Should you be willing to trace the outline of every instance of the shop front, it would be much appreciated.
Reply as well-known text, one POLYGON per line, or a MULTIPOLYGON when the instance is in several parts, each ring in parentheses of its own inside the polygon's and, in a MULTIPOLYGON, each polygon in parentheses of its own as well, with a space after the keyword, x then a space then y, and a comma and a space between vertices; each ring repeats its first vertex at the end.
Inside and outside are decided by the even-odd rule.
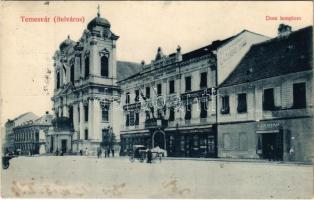
POLYGON ((172 131, 166 131, 166 140, 168 156, 173 157, 217 157, 217 150, 216 146, 217 142, 215 131, 211 128, 205 128, 199 129, 195 128, 193 129, 184 129, 172 131))
POLYGON ((283 145, 284 147, 283 140, 283 132, 282 125, 278 122, 261 122, 257 124, 257 128, 256 132, 258 137, 257 152, 257 154, 263 159, 276 160, 283 160, 283 145))

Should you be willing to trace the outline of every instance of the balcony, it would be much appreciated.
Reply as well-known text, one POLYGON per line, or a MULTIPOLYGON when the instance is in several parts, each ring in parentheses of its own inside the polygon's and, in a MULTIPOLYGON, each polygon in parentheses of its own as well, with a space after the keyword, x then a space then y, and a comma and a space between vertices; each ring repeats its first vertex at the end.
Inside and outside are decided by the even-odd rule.
POLYGON ((168 125, 168 120, 162 119, 158 119, 152 118, 154 119, 147 119, 145 122, 145 128, 149 129, 160 128, 166 128, 168 125))
POLYGON ((53 126, 55 131, 73 131, 73 125, 70 118, 66 117, 58 117, 52 120, 52 122, 53 126))

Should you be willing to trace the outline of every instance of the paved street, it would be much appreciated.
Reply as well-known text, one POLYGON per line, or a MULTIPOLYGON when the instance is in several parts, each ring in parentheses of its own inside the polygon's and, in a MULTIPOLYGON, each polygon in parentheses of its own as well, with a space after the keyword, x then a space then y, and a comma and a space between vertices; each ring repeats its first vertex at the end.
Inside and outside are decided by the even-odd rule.
POLYGON ((183 160, 165 160, 151 164, 135 162, 131 163, 125 158, 98 159, 94 157, 82 157, 76 156, 58 157, 51 156, 47 157, 21 157, 13 159, 8 170, 2 170, 2 197, 77 197, 130 198, 243 198, 311 198, 313 185, 313 170, 311 166, 273 163, 258 163, 211 161, 183 160))

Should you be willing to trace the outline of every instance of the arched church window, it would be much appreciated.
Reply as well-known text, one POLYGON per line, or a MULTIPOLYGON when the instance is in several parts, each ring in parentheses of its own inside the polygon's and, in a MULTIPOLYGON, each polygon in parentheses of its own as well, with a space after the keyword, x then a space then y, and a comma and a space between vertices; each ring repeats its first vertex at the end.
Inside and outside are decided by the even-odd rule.
POLYGON ((107 56, 105 55, 104 54, 101 58, 101 76, 108 77, 109 73, 109 60, 107 56))
POLYGON ((56 86, 58 90, 60 87, 60 72, 57 72, 57 86, 56 86))
POLYGON ((70 80, 73 85, 74 83, 74 64, 72 64, 70 70, 70 80))
POLYGON ((90 64, 89 61, 89 56, 86 56, 85 59, 85 77, 86 79, 89 75, 90 66, 88 65, 90 64))
POLYGON ((67 82, 66 76, 67 78, 66 74, 67 72, 65 66, 61 67, 63 68, 63 75, 62 79, 63 77, 62 84, 68 83, 67 82))

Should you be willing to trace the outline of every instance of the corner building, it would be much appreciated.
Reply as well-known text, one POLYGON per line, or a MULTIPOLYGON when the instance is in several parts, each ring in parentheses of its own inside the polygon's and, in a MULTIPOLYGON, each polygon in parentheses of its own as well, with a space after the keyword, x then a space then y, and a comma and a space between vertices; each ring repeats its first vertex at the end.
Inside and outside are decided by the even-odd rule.
POLYGON ((218 156, 225 158, 244 158, 265 159, 304 162, 313 162, 313 54, 313 27, 307 27, 295 31, 291 31, 291 27, 283 24, 278 29, 278 37, 253 45, 234 70, 224 82, 219 86, 218 117, 218 156))
MULTIPOLYGON (((89 22, 80 39, 76 42, 68 38, 61 43, 53 58, 54 62, 55 83, 54 94, 52 98, 53 104, 53 109, 56 117, 65 117, 70 119, 72 129, 68 133, 71 140, 71 147, 65 149, 72 152, 78 152, 81 150, 87 150, 92 153, 95 153, 97 148, 100 147, 104 136, 112 129, 113 133, 119 135, 121 113, 119 108, 120 96, 120 89, 117 84, 118 79, 132 74, 138 72, 138 65, 128 62, 116 61, 116 43, 119 37, 110 30, 111 24, 104 18, 101 17, 99 12, 96 17, 89 22)), ((54 138, 52 133, 51 138, 54 138)))
MULTIPOLYGON (((217 64, 221 56, 217 56, 218 49, 232 48, 232 52, 223 55, 224 60, 228 60, 230 69, 236 65, 249 49, 251 45, 268 39, 267 37, 245 30, 227 39, 214 41, 210 44, 201 48, 183 54, 179 45, 174 53, 165 56, 159 47, 155 59, 148 64, 142 63, 142 71, 117 83, 121 86, 122 94, 121 102, 123 106, 123 123, 121 129, 121 154, 124 155, 131 149, 133 145, 144 145, 147 147, 159 147, 166 150, 169 156, 184 157, 217 157, 217 120, 216 110, 217 64)), ((231 70, 224 68, 223 72, 218 66, 218 74, 222 74, 221 79, 227 77, 231 70)))

